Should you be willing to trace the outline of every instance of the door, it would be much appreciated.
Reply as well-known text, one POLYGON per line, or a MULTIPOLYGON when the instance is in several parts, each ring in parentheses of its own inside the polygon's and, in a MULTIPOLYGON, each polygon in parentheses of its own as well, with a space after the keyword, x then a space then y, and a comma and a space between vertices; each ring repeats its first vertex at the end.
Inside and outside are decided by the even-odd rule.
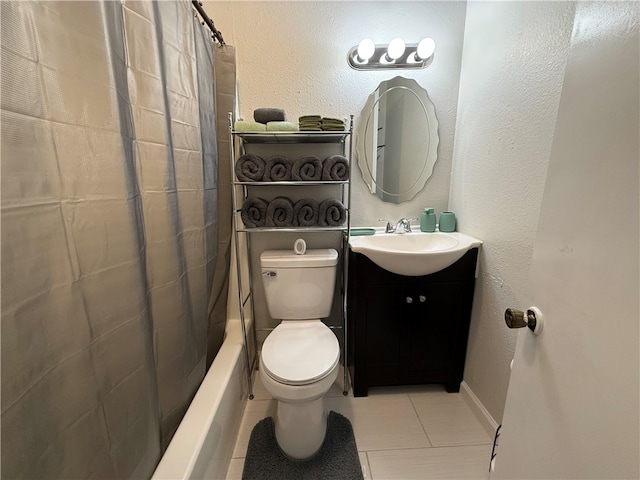
MULTIPOLYGON (((639 478, 639 255, 639 135, 639 66, 638 3, 586 2, 577 4, 571 47, 568 58, 531 269, 531 300, 544 313, 544 329, 538 337, 526 328, 520 330, 492 479, 541 478, 639 478)), ((508 306, 524 310, 530 305, 508 306)))

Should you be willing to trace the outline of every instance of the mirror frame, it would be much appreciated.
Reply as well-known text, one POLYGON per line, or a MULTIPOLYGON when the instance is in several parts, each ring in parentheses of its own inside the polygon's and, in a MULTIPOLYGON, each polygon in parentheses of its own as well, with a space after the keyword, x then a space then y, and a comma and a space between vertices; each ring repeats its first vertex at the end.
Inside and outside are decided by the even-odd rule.
MULTIPOLYGON (((356 138, 356 148, 357 162, 363 178, 371 193, 379 197, 384 201, 397 204, 411 200, 421 191, 425 188, 427 181, 431 177, 438 155, 439 136, 438 131, 438 122, 434 106, 425 89, 414 80, 399 76, 381 82, 376 89, 369 97, 361 113, 356 138), (427 143, 420 173, 412 185, 403 187, 402 191, 386 191, 384 185, 380 185, 375 181, 371 171, 373 158, 374 142, 370 146, 366 143, 371 140, 375 126, 373 118, 379 103, 383 97, 396 90, 403 90, 414 96, 422 108, 424 115, 424 132, 420 128, 413 134, 427 137, 427 143), (385 90, 380 93, 381 87, 385 90)), ((401 153, 398 161, 405 162, 410 160, 402 158, 403 148, 399 145, 396 150, 401 153)), ((411 121, 417 124, 421 122, 411 121)))

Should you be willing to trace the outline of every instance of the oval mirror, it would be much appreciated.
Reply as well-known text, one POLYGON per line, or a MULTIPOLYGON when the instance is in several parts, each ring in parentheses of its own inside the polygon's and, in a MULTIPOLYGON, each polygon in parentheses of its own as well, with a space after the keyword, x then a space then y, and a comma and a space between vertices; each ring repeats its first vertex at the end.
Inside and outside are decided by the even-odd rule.
POLYGON ((370 95, 362 112, 357 132, 356 145, 357 162, 365 181, 371 192, 386 202, 399 203, 411 200, 419 192, 423 189, 432 172, 437 158, 438 139, 438 123, 434 106, 425 90, 414 80, 398 76, 390 80, 381 82, 377 89, 370 95))

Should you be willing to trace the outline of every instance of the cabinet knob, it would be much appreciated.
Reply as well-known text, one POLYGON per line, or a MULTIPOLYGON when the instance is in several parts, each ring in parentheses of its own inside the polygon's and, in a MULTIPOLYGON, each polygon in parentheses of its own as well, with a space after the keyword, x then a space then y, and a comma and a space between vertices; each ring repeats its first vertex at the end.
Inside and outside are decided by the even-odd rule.
POLYGON ((409 304, 413 303, 413 298, 411 297, 406 297, 406 303, 409 304))
POLYGON ((422 295, 420 295, 419 298, 420 303, 425 303, 426 301, 426 296, 422 295))

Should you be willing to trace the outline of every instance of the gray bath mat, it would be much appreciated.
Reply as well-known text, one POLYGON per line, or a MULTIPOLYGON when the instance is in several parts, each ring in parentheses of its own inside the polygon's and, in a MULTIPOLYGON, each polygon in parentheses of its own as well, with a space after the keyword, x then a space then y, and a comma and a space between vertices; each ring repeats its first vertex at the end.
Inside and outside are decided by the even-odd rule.
POLYGON ((275 437, 273 419, 268 417, 258 422, 252 431, 245 460, 242 480, 332 480, 350 480, 363 479, 363 476, 351 423, 347 418, 331 410, 328 416, 328 421, 326 437, 319 451, 310 459, 297 461, 289 459, 281 452, 275 437))

